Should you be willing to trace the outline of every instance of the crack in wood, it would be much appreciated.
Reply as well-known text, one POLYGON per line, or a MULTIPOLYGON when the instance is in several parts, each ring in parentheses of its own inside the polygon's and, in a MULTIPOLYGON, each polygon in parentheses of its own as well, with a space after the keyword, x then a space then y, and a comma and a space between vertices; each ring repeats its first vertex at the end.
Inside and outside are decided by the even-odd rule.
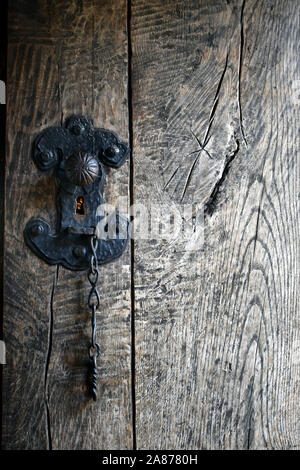
MULTIPOLYGON (((133 154, 132 148, 133 146, 133 125, 132 80, 132 53, 131 30, 131 0, 127 0, 127 73, 128 77, 127 88, 128 112, 128 128, 130 153, 129 160, 129 196, 130 208, 134 203, 134 177, 133 154)), ((134 271, 134 240, 130 239, 130 278, 131 310, 131 389, 132 415, 132 447, 135 451, 137 447, 136 440, 136 409, 135 386, 135 294, 134 271)))
POLYGON ((258 232, 259 224, 260 219, 261 205, 259 205, 258 210, 256 223, 255 232, 254 241, 253 254, 253 258, 254 258, 258 236, 258 232))
POLYGON ((193 131, 191 128, 191 132, 194 137, 196 140, 200 148, 199 151, 200 153, 202 149, 209 157, 210 159, 214 159, 213 158, 207 150, 206 148, 205 148, 208 143, 210 139, 210 137, 209 137, 203 141, 205 142, 203 145, 197 136, 193 131))
POLYGON ((185 184, 181 199, 181 203, 182 202, 185 196, 186 192, 191 180, 194 169, 198 161, 200 154, 200 150, 199 152, 194 160, 194 161, 189 171, 189 173, 186 181, 185 184))
POLYGON ((46 412, 47 426, 47 430, 48 450, 52 450, 51 422, 50 419, 49 397, 48 388, 48 373, 51 356, 53 340, 54 316, 54 308, 53 308, 55 288, 57 284, 59 268, 59 265, 57 265, 51 291, 50 298, 49 328, 48 333, 48 345, 45 364, 44 375, 44 384, 45 402, 46 412))
POLYGON ((239 115, 240 131, 244 141, 246 147, 248 146, 244 131, 243 120, 241 101, 241 79, 242 71, 243 59, 244 37, 244 27, 243 23, 244 19, 244 11, 246 0, 243 0, 242 7, 241 5, 240 26, 240 50, 239 57, 238 78, 238 97, 237 95, 238 101, 239 115))
POLYGON ((199 145, 200 149, 196 151, 191 153, 190 155, 197 153, 196 157, 191 167, 190 168, 188 176, 185 183, 184 189, 182 194, 181 201, 182 202, 185 196, 186 192, 191 180, 194 169, 195 168, 199 158, 201 151, 205 151, 211 160, 212 158, 209 152, 205 149, 205 145, 207 144, 209 140, 209 138, 207 139, 206 144, 202 145, 200 141, 191 129, 191 131, 196 140, 199 145))
POLYGON ((205 205, 204 214, 211 216, 215 210, 217 203, 218 195, 221 187, 225 180, 230 168, 230 166, 233 161, 238 153, 240 148, 240 144, 239 139, 235 138, 236 147, 232 153, 226 156, 224 165, 223 170, 219 178, 214 186, 212 191, 205 205))
MULTIPOLYGON (((171 182, 175 176, 179 168, 179 165, 172 174, 171 176, 165 185, 164 185, 163 189, 164 191, 171 182)), ((191 153, 195 153, 197 152, 193 152, 191 153)))
POLYGON ((223 71, 219 80, 214 98, 213 105, 210 113, 208 125, 204 138, 203 144, 204 148, 207 144, 209 140, 209 133, 211 129, 212 124, 214 120, 215 115, 218 105, 219 101, 219 97, 222 85, 227 68, 228 64, 228 51, 226 57, 225 61, 225 65, 223 71))
POLYGON ((200 148, 193 162, 190 168, 185 184, 181 199, 181 203, 184 198, 192 177, 193 173, 198 161, 201 151, 203 151, 208 155, 210 159, 213 159, 209 152, 206 150, 206 146, 209 142, 210 138, 209 134, 214 120, 219 101, 219 97, 222 85, 227 68, 228 64, 228 51, 225 60, 225 65, 218 83, 209 117, 208 124, 204 137, 203 145, 200 140, 193 131, 191 128, 192 135, 196 140, 200 148))

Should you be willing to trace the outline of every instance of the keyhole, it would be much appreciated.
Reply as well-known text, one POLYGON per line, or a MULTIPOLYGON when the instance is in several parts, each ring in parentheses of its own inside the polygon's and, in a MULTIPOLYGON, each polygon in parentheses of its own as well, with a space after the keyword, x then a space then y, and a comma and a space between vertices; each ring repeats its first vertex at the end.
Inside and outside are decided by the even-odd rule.
POLYGON ((84 200, 82 196, 78 196, 76 200, 76 214, 79 214, 83 215, 84 213, 84 200))

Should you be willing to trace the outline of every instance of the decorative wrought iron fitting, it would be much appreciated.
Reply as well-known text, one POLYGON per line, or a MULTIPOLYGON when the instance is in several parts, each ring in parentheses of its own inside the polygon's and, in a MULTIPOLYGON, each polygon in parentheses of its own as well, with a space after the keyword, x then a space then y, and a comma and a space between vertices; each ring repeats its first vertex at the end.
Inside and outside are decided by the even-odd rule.
MULTIPOLYGON (((103 202, 103 190, 106 172, 105 167, 119 168, 128 156, 129 148, 113 132, 103 129, 95 129, 90 121, 82 116, 73 116, 67 120, 64 127, 51 127, 43 131, 35 140, 33 158, 38 168, 44 172, 54 168, 57 187, 57 204, 59 228, 57 232, 52 231, 49 224, 41 218, 32 218, 27 224, 24 231, 25 240, 27 244, 35 254, 51 265, 60 264, 71 270, 88 270, 90 258, 92 254, 88 235, 93 235, 97 225, 104 216, 100 214, 98 208, 103 202)), ((127 240, 128 221, 117 214, 106 221, 116 227, 114 235, 108 239, 99 239, 97 253, 98 264, 104 264, 118 257, 124 251, 127 240)), ((106 232, 113 233, 110 227, 106 227, 106 232)))
POLYGON ((128 221, 116 213, 105 219, 104 230, 109 236, 99 237, 99 225, 106 215, 99 208, 103 202, 103 191, 107 167, 118 168, 125 160, 130 150, 114 133, 104 129, 95 129, 90 121, 82 116, 73 116, 66 121, 65 127, 50 127, 39 134, 34 143, 33 158, 38 168, 44 172, 54 168, 57 189, 58 230, 54 232, 46 221, 40 218, 31 218, 24 229, 24 237, 27 244, 35 254, 51 265, 60 264, 71 270, 81 270, 88 269, 88 280, 91 286, 87 305, 91 309, 92 339, 88 351, 90 361, 89 382, 91 395, 96 401, 98 392, 98 381, 97 360, 100 356, 100 347, 96 339, 96 314, 100 304, 100 298, 97 286, 99 274, 98 265, 106 263, 120 256, 125 249, 128 237, 128 221))

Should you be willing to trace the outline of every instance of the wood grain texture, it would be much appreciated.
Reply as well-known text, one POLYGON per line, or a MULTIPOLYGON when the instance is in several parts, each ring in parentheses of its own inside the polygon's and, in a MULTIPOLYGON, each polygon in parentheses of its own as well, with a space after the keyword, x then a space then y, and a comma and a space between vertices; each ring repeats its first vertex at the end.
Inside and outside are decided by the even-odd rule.
POLYGON ((143 449, 299 449, 299 240, 299 66, 299 3, 292 0, 256 1, 189 0, 185 1, 136 0, 132 2, 131 27, 132 33, 134 202, 172 206, 182 217, 184 204, 195 203, 196 216, 204 214, 204 243, 190 249, 189 241, 135 240, 135 289, 136 401, 137 447, 143 449))
MULTIPOLYGON (((7 129, 8 137, 6 192, 5 266, 6 271, 4 331, 8 360, 4 377, 4 447, 10 449, 97 449, 132 448, 130 349, 130 281, 128 249, 121 259, 101 269, 100 283, 101 301, 97 332, 102 351, 99 367, 99 401, 93 404, 86 392, 88 357, 87 350, 90 340, 90 315, 87 305, 89 286, 84 273, 68 272, 62 268, 50 267, 41 261, 24 246, 23 228, 30 216, 43 216, 53 223, 55 219, 54 197, 55 191, 53 177, 39 173, 31 160, 31 147, 35 135, 49 125, 60 125, 70 114, 83 114, 92 118, 95 126, 115 130, 122 139, 128 139, 126 2, 116 0, 72 1, 17 1, 10 1, 10 23, 8 60, 9 92, 7 129)), ((126 163, 122 169, 109 172, 104 198, 113 205, 118 195, 128 198, 128 169, 126 163)))
MULTIPOLYGON (((24 244, 23 231, 26 221, 38 211, 40 215, 51 219, 51 213, 54 209, 54 201, 51 195, 54 189, 53 180, 38 174, 31 158, 31 147, 33 138, 44 123, 55 123, 55 117, 59 111, 56 81, 56 61, 52 42, 43 38, 36 42, 18 42, 18 19, 13 15, 11 22, 12 28, 8 47, 7 120, 6 179, 4 266, 5 273, 4 292, 4 338, 7 350, 6 364, 4 368, 3 401, 3 447, 7 449, 48 449, 48 443, 45 401, 45 362, 47 353, 50 301, 55 268, 47 266, 31 254, 24 244)), ((40 11, 40 30, 46 31, 42 11, 40 11)), ((11 5, 13 11, 17 4, 13 1, 11 5)))
MULTIPOLYGON (((156 238, 134 241, 133 283, 130 287, 130 259, 128 250, 119 261, 101 268, 101 310, 98 316, 98 336, 103 354, 100 363, 99 401, 93 404, 86 395, 87 349, 90 337, 90 317, 86 305, 89 287, 84 275, 45 265, 24 246, 23 229, 29 217, 38 215, 55 223, 54 179, 37 171, 31 159, 32 140, 45 126, 61 124, 68 115, 79 112, 93 118, 95 126, 110 128, 128 141, 127 58, 126 2, 122 0, 47 0, 11 0, 9 25, 5 229, 4 337, 7 348, 3 396, 3 436, 5 449, 131 449, 134 431, 139 449, 299 449, 299 205, 299 3, 292 0, 132 0, 129 14, 131 38, 133 170, 131 181, 135 202, 173 208, 178 217, 200 237, 167 241, 156 238), (130 302, 134 302, 136 431, 132 427, 130 302), (188 220, 184 207, 194 204, 188 220), (201 237, 202 215, 204 219, 204 242, 201 237)), ((128 166, 109 173, 105 191, 105 200, 114 204, 120 194, 128 201, 128 166)), ((158 212, 151 213, 151 224, 162 222, 158 212)))

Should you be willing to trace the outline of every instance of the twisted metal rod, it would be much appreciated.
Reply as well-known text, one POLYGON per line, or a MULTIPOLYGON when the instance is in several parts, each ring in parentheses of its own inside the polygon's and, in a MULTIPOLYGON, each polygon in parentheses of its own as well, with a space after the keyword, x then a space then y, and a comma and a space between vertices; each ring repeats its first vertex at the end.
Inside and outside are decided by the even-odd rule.
POLYGON ((90 262, 90 268, 88 273, 88 277, 91 287, 88 299, 88 305, 92 312, 91 318, 92 332, 92 339, 89 348, 89 357, 91 361, 91 364, 88 376, 88 383, 93 400, 96 401, 98 396, 98 379, 97 360, 101 354, 100 346, 96 339, 96 312, 100 305, 100 296, 97 288, 97 284, 99 276, 99 273, 97 255, 98 239, 96 235, 91 236, 91 246, 92 254, 90 262))

